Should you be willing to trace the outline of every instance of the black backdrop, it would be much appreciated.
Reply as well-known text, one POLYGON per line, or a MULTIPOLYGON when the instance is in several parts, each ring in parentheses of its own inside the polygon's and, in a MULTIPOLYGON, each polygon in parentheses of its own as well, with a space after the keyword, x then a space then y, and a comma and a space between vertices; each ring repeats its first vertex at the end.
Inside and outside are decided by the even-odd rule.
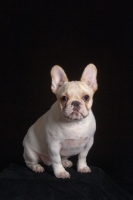
POLYGON ((94 97, 93 111, 95 115, 97 123, 97 128, 94 145, 89 154, 88 159, 89 165, 93 165, 103 169, 116 183, 128 192, 132 193, 133 175, 133 164, 132 160, 133 156, 132 115, 133 112, 132 99, 133 90, 132 85, 133 67, 132 56, 132 1, 93 1, 39 1, 35 3, 31 1, 1 1, 2 15, 1 21, 2 23, 1 67, 0 80, 1 94, 0 103, 2 108, 0 122, 0 169, 2 170, 12 162, 19 163, 23 163, 23 152, 22 141, 25 134, 30 125, 45 112, 47 111, 55 100, 55 98, 50 89, 51 80, 50 75, 50 70, 53 65, 58 64, 64 68, 70 80, 78 80, 85 66, 91 62, 97 66, 98 70, 98 80, 99 88, 94 97))

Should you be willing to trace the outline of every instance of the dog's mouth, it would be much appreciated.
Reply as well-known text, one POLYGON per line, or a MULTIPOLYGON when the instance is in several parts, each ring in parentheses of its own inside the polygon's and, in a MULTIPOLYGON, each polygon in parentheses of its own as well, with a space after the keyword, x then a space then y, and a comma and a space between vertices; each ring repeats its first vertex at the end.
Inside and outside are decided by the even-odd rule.
POLYGON ((81 115, 81 113, 75 110, 73 110, 74 111, 70 114, 72 115, 76 115, 77 117, 80 113, 81 115))
POLYGON ((80 111, 75 111, 75 110, 71 112, 72 113, 67 116, 65 114, 64 117, 70 120, 79 120, 83 119, 83 117, 82 113, 78 112, 80 111))

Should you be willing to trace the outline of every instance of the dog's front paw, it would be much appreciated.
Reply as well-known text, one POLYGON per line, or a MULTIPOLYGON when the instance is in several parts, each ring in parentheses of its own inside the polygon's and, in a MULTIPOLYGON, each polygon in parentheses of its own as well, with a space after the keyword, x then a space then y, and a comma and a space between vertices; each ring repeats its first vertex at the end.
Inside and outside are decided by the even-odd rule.
POLYGON ((73 164, 71 161, 70 161, 66 159, 65 161, 65 159, 61 161, 64 168, 70 167, 69 168, 74 165, 73 164))
POLYGON ((65 171, 56 172, 55 175, 57 178, 63 178, 61 179, 70 178, 70 175, 67 171, 63 170, 65 171))
POLYGON ((33 164, 31 168, 34 172, 39 173, 40 173, 44 171, 44 168, 39 164, 34 164, 34 166, 33 164))
POLYGON ((87 166, 83 167, 79 167, 77 171, 81 173, 90 173, 91 171, 91 169, 87 166))

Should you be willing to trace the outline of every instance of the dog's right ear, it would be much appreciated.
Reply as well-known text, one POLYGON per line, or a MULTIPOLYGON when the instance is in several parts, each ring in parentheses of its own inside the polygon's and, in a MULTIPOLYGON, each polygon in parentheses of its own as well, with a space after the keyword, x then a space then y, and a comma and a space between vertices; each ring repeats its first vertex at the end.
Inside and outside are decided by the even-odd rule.
POLYGON ((52 84, 51 86, 52 92, 56 94, 58 90, 63 84, 63 83, 68 82, 68 79, 64 71, 60 66, 56 65, 54 66, 53 66, 51 70, 52 84))
POLYGON ((97 81, 97 77, 96 79, 97 75, 97 69, 95 65, 93 64, 89 64, 89 66, 88 64, 86 68, 85 68, 81 77, 81 81, 86 83, 88 86, 92 88, 94 92, 97 90, 98 86, 97 81))

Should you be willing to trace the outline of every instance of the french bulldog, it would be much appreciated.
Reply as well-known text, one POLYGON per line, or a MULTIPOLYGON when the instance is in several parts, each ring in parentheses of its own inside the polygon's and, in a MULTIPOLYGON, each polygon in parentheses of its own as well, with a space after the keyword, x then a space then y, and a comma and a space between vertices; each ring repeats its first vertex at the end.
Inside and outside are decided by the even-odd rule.
POLYGON ((52 105, 51 109, 39 118, 29 129, 23 141, 24 150, 24 154, 23 154, 25 162, 28 167, 35 172, 44 172, 44 167, 39 163, 43 163, 45 165, 52 165, 54 173, 57 178, 70 178, 70 174, 64 169, 73 165, 73 163, 67 159, 71 156, 78 155, 77 170, 78 172, 85 173, 91 172, 91 170, 87 164, 86 159, 88 153, 93 144, 96 127, 95 117, 94 116, 91 109, 93 102, 93 96, 98 87, 97 82, 97 70, 94 64, 89 64, 84 70, 82 75, 80 81, 73 81, 69 82, 67 77, 64 71, 60 66, 56 65, 51 69, 52 85, 51 87, 52 91, 57 97, 57 101, 52 105))

